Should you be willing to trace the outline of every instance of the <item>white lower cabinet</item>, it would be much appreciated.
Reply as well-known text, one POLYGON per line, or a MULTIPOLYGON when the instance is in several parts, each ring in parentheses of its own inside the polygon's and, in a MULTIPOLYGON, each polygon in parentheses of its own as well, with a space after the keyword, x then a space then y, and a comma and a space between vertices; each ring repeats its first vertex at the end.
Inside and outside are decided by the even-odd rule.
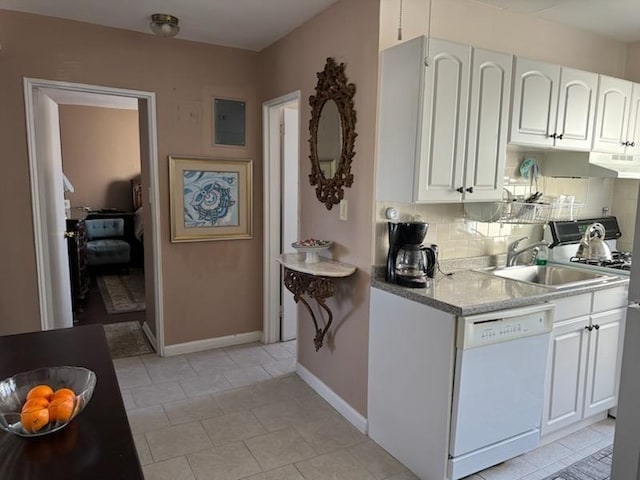
POLYGON ((626 314, 625 308, 591 316, 591 330, 588 335, 589 341, 585 394, 584 417, 590 416, 616 406, 620 372, 620 365, 622 346, 622 335, 626 314))
POLYGON ((587 337, 589 321, 589 317, 581 317, 555 324, 552 332, 548 364, 547 395, 543 411, 542 435, 569 425, 582 419, 584 408, 584 391, 587 354, 587 337))
MULTIPOLYGON (((624 306, 626 302, 626 286, 595 293, 590 314, 574 318, 556 318, 551 336, 547 369, 545 402, 543 410, 542 432, 543 436, 566 427, 616 406, 619 381, 622 343, 626 313, 624 306), (606 293, 608 298, 619 298, 616 306, 623 307, 594 314, 599 308, 598 300, 606 293)), ((580 302, 577 306, 583 305, 584 295, 577 297, 570 297, 557 302, 564 308, 557 308, 556 312, 569 311, 563 307, 570 306, 572 301, 580 302)))
POLYGON ((370 303, 368 386, 368 428, 370 437, 422 479, 446 480, 448 464, 450 416, 452 404, 455 352, 456 316, 375 288, 370 288, 370 303))

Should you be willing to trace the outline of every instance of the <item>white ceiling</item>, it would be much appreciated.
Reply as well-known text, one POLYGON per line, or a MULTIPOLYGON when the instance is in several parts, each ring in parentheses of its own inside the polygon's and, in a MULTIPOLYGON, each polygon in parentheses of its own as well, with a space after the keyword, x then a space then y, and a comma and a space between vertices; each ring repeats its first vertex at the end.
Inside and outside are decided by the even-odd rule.
POLYGON ((151 14, 164 12, 178 17, 181 30, 177 38, 219 45, 229 46, 258 51, 268 46, 325 9, 338 0, 0 0, 0 8, 69 19, 147 33, 151 34, 149 26, 151 14))
POLYGON ((589 31, 624 42, 633 42, 640 41, 640 0, 474 0, 478 2, 516 13, 531 15, 550 21, 578 28, 589 31))
MULTIPOLYGON (((0 8, 27 12, 75 20, 148 33, 150 17, 153 13, 167 13, 179 17, 181 30, 177 38, 221 45, 230 46, 258 51, 268 46, 338 0, 0 0, 0 8)), ((640 0, 474 0, 495 7, 583 29, 621 41, 630 42, 640 41, 640 0)))

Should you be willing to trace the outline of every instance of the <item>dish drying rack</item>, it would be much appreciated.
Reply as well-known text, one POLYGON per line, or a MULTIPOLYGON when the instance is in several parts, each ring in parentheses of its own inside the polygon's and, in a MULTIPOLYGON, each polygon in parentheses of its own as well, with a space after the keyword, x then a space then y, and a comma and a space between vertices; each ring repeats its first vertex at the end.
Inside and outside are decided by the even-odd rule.
POLYGON ((508 200, 486 203, 469 203, 465 204, 465 212, 467 217, 471 220, 485 222, 492 222, 510 224, 544 224, 552 220, 575 220, 584 205, 583 203, 544 203, 546 202, 536 203, 508 200))

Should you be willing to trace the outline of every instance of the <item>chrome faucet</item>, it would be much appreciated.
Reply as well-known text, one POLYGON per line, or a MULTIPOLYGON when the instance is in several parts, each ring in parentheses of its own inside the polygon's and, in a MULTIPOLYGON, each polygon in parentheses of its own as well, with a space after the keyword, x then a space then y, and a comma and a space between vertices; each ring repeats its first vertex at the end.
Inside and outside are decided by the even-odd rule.
POLYGON ((544 246, 547 247, 548 245, 546 242, 542 241, 530 244, 521 249, 517 249, 520 242, 529 238, 526 236, 516 240, 509 245, 507 253, 507 266, 512 266, 516 265, 516 261, 519 255, 531 249, 532 253, 529 265, 532 264, 539 253, 540 247, 544 246))

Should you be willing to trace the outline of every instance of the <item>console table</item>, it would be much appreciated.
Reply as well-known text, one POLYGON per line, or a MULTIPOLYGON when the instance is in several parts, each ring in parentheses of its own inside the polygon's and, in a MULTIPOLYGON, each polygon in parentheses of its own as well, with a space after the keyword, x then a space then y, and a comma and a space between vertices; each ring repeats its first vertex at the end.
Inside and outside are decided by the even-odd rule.
POLYGON ((81 366, 93 370, 97 377, 97 383, 91 400, 83 411, 68 425, 60 431, 34 438, 23 438, 0 430, 0 479, 23 480, 143 480, 143 476, 102 325, 95 324, 70 328, 7 336, 0 336, 0 380, 19 373, 46 366, 81 366))
POLYGON ((317 352, 323 345, 323 340, 332 323, 333 313, 326 304, 326 299, 334 295, 334 281, 339 278, 343 278, 351 275, 357 270, 355 266, 321 257, 315 263, 305 263, 305 253, 289 253, 278 256, 278 262, 284 266, 284 286, 293 293, 295 303, 301 302, 305 306, 311 317, 315 327, 316 333, 314 337, 314 344, 317 352), (320 326, 311 307, 303 295, 313 298, 321 308, 327 312, 328 320, 324 328, 320 326))

